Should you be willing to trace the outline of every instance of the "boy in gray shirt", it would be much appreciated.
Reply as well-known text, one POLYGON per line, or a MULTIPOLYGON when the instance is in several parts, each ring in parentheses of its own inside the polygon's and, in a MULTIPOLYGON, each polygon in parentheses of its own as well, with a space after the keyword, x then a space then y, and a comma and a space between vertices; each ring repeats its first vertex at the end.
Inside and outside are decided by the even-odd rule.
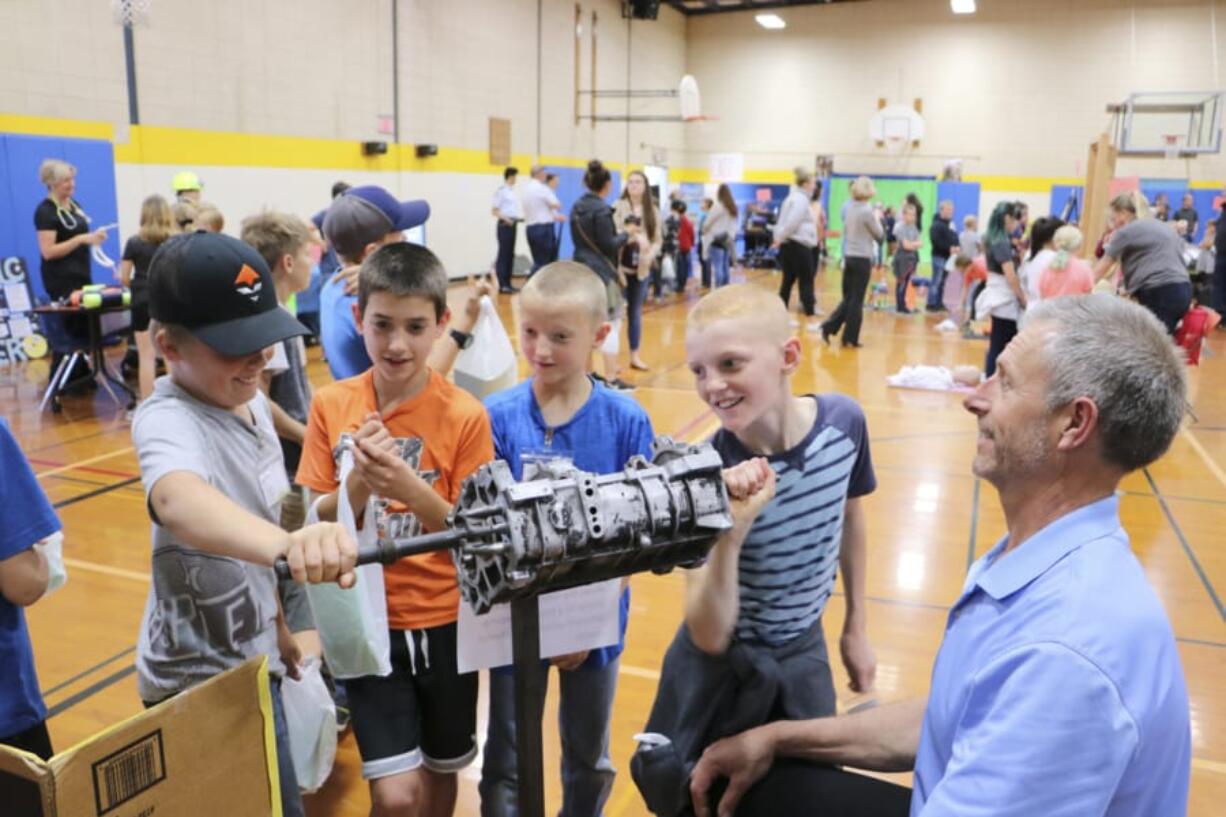
POLYGON ((911 204, 905 204, 902 213, 902 221, 894 227, 894 236, 897 246, 894 258, 894 272, 896 276, 896 312, 900 314, 908 314, 913 311, 906 306, 906 294, 909 283, 917 268, 919 259, 919 250, 922 245, 921 234, 916 222, 918 210, 911 204))
POLYGON ((977 217, 973 215, 966 215, 963 221, 964 228, 959 234, 959 253, 973 260, 983 253, 982 239, 977 230, 977 217))
POLYGON ((153 524, 152 579, 137 641, 138 693, 151 706, 258 655, 268 657, 284 814, 301 815, 303 811, 291 760, 280 696, 280 677, 297 672, 281 660, 274 560, 284 555, 296 581, 354 583, 355 545, 339 525, 323 523, 288 534, 278 526, 280 502, 289 487, 268 401, 258 390, 267 347, 308 331, 277 304, 273 280, 264 259, 248 245, 225 235, 202 232, 173 237, 157 252, 149 272, 151 331, 170 371, 135 414, 132 431, 153 524))

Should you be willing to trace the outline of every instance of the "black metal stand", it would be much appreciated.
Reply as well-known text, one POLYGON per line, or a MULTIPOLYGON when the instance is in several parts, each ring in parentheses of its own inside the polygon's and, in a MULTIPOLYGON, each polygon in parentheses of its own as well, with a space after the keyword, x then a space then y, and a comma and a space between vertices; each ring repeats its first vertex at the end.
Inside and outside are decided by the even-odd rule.
POLYGON ((514 599, 511 604, 518 789, 518 813, 524 817, 545 817, 542 728, 544 693, 547 680, 547 668, 540 659, 540 635, 538 599, 534 597, 514 599))

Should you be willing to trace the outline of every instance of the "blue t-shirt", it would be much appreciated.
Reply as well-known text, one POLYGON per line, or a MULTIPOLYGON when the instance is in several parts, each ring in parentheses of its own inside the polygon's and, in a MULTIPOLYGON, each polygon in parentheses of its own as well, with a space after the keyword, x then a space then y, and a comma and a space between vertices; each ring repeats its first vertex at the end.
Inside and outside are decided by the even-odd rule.
MULTIPOLYGON (((738 640, 780 646, 807 632, 818 621, 834 588, 847 499, 869 494, 876 488, 864 412, 851 398, 837 394, 809 395, 818 403, 816 422, 803 440, 790 450, 767 457, 777 476, 775 496, 759 514, 743 544, 739 561, 739 615, 735 633, 738 640)), ((732 433, 720 429, 711 441, 728 467, 758 455, 746 448, 732 433)))
MULTIPOLYGON (((595 382, 588 400, 566 424, 551 428, 547 426, 538 406, 529 379, 511 388, 488 397, 485 404, 490 418, 496 457, 507 462, 517 480, 522 478, 524 461, 538 455, 569 458, 579 470, 602 475, 620 471, 634 455, 650 456, 650 446, 654 436, 646 411, 630 397, 611 390, 595 382)), ((629 589, 620 599, 620 636, 618 645, 593 650, 583 666, 587 668, 603 667, 620 655, 623 649, 629 609, 629 589)))
MULTIPOLYGON (((0 507, 4 508, 8 518, 0 530, 0 562, 23 552, 34 544, 61 529, 61 524, 13 436, 5 419, 0 418, 0 507)), ((23 609, 0 596, 0 739, 32 728, 47 717, 35 669, 34 658, 23 609)))
POLYGON ((357 296, 344 294, 344 281, 332 281, 329 277, 320 289, 320 339, 329 368, 335 381, 345 379, 364 373, 372 365, 354 319, 353 305, 357 303, 357 296))

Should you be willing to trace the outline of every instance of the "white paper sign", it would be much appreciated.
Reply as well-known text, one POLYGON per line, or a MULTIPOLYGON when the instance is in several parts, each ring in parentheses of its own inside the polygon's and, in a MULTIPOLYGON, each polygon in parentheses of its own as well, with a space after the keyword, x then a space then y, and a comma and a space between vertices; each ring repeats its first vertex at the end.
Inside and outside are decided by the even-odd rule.
POLYGON ((722 154, 711 154, 709 158, 709 170, 712 183, 741 182, 744 174, 744 155, 740 153, 724 153, 722 154))
MULTIPOLYGON (((546 594, 538 597, 540 626, 540 658, 548 658, 618 644, 620 634, 619 619, 620 578, 601 582, 546 594)), ((458 626, 458 669, 460 673, 510 665, 513 659, 511 631, 511 613, 509 604, 499 604, 482 616, 476 615, 466 603, 461 602, 458 626)))
POLYGON ((20 284, 8 284, 4 285, 4 294, 7 307, 11 312, 29 312, 32 308, 26 284, 22 283, 20 284))
POLYGON ((11 317, 9 320, 9 327, 14 338, 23 338, 33 334, 33 327, 28 317, 11 317))

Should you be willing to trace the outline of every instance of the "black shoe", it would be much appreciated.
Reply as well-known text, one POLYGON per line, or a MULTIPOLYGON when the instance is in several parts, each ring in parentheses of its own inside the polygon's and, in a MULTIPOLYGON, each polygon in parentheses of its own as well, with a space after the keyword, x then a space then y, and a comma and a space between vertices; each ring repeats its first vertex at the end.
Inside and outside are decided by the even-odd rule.
POLYGON ((508 287, 499 287, 499 294, 515 294, 519 292, 519 289, 513 286, 508 287))
POLYGON ((823 323, 820 327, 821 338, 824 344, 828 346, 830 345, 830 338, 832 334, 831 330, 823 323))
POLYGON ((862 348, 863 344, 859 342, 855 342, 843 341, 841 345, 844 348, 862 348))
POLYGON ((608 383, 609 387, 617 391, 626 392, 630 392, 635 390, 636 386, 619 378, 616 378, 608 383))
POLYGON ((896 308, 896 314, 901 314, 906 315, 913 314, 915 310, 904 308, 900 309, 896 308))

